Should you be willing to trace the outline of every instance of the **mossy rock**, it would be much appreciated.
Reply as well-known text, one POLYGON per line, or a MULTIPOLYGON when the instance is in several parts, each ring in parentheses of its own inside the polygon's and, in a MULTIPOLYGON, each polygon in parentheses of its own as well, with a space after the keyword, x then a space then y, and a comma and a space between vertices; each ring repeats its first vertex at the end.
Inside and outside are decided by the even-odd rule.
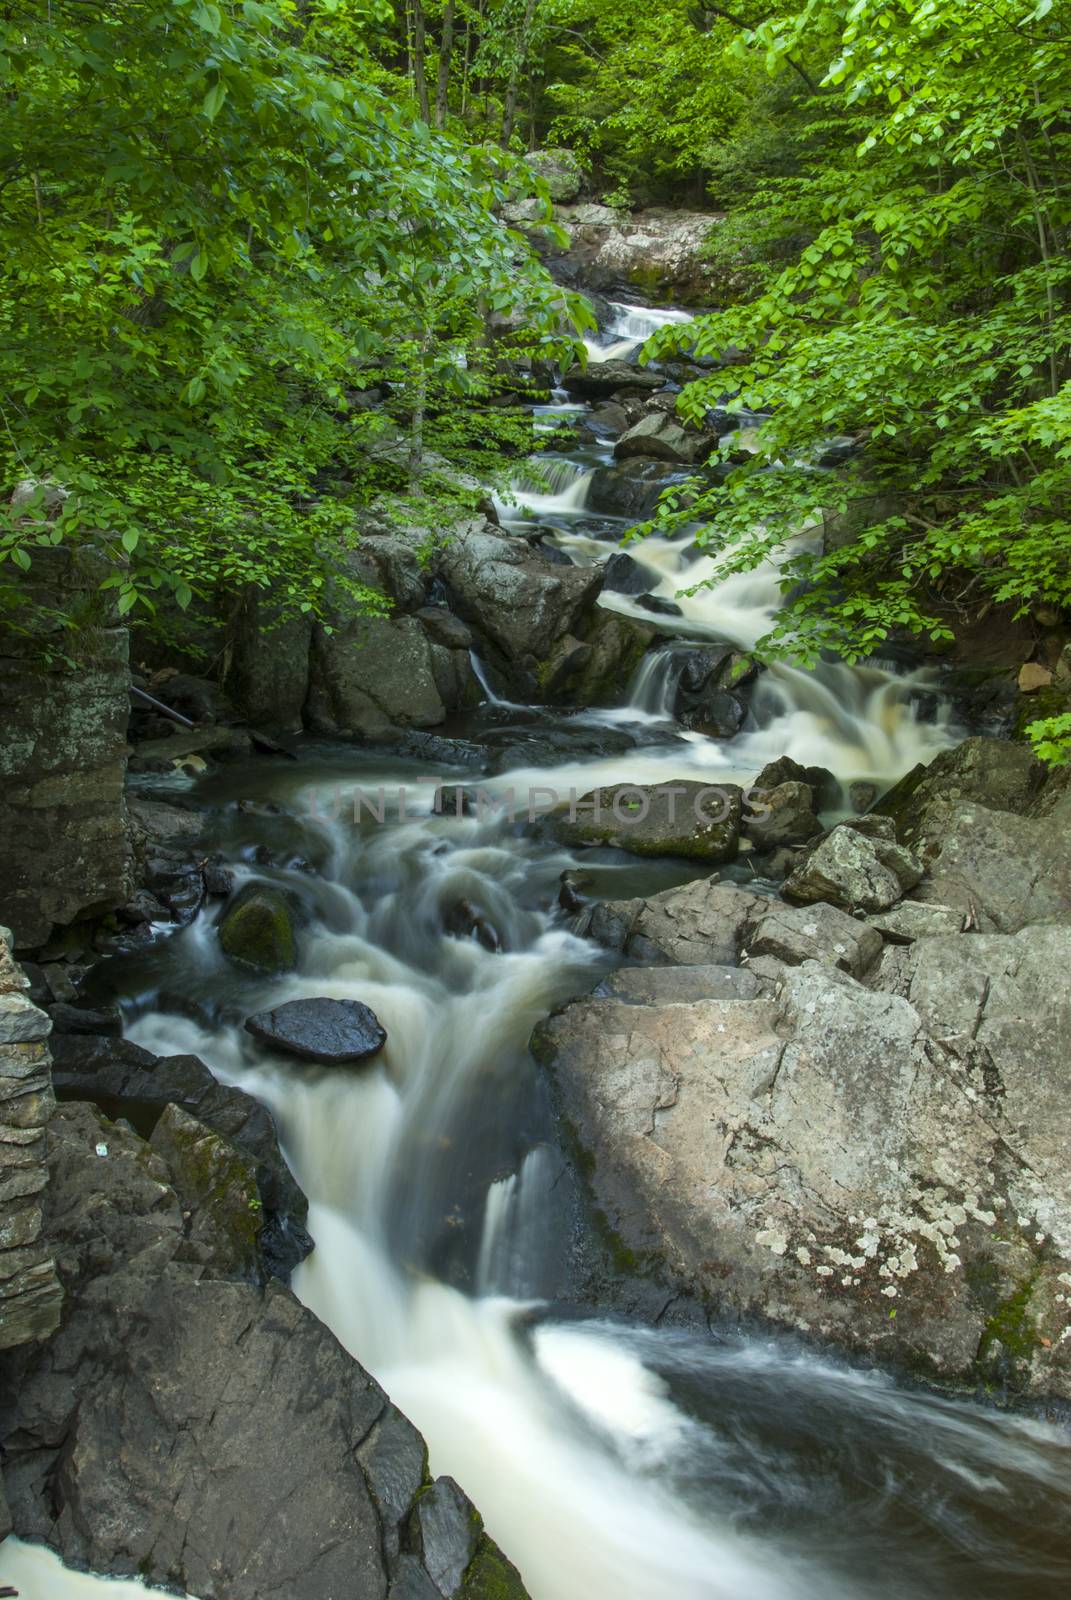
POLYGON ((518 1570, 487 1535, 483 1534, 474 1556, 465 1572, 461 1592, 462 1600, 527 1600, 527 1591, 518 1570))
POLYGON ((232 959, 263 972, 275 973, 294 969, 297 963, 297 919, 291 899, 284 892, 262 884, 253 884, 239 891, 225 911, 219 926, 219 938, 222 949, 232 959))
POLYGON ((174 1188, 188 1220, 187 1234, 197 1261, 222 1276, 258 1282, 264 1279, 260 1250, 263 1209, 256 1179, 255 1159, 174 1103, 168 1105, 152 1133, 151 1144, 168 1166, 174 1188))

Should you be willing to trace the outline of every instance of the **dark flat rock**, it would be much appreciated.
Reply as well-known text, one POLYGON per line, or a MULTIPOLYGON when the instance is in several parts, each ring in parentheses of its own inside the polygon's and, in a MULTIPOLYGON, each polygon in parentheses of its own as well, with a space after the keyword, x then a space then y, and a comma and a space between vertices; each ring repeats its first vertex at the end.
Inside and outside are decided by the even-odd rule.
POLYGON ((373 1012, 360 1001, 318 998, 295 1000, 248 1018, 244 1026, 255 1038, 277 1049, 315 1062, 337 1064, 359 1061, 376 1054, 386 1042, 387 1035, 373 1012))

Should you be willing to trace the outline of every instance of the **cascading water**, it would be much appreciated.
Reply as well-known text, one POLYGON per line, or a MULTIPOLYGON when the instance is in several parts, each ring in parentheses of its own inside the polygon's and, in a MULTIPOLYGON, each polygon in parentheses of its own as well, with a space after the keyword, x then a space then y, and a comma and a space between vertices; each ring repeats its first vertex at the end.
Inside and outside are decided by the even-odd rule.
POLYGON ((691 321, 691 313, 675 309, 643 307, 616 302, 610 302, 614 316, 601 339, 585 339, 589 361, 597 362, 628 360, 657 329, 675 323, 691 321))
MULTIPOLYGON (((1071 1446, 1057 1429, 903 1389, 772 1339, 764 1341, 608 1320, 567 1307, 573 1193, 543 1081, 525 1048, 533 1023, 599 978, 610 958, 562 928, 553 907, 570 855, 499 819, 432 814, 433 782, 386 758, 357 751, 245 773, 228 768, 196 791, 224 819, 246 783, 293 815, 303 865, 270 869, 308 909, 300 971, 262 979, 226 963, 208 911, 153 952, 153 979, 131 978, 127 1033, 154 1052, 199 1054, 221 1080, 243 1086, 272 1107, 296 1176, 309 1197, 314 1251, 295 1276, 295 1288, 426 1434, 434 1470, 458 1478, 538 1600, 1057 1600, 1071 1576, 1071 1446), (230 1017, 322 993, 371 1005, 389 1033, 383 1056, 364 1070, 324 1072, 270 1055, 230 1017), (197 1020, 163 1010, 158 991, 213 998, 197 1020), (382 794, 382 820, 352 819, 355 786, 382 794), (495 932, 497 949, 458 930, 460 906, 495 932)), ((744 732, 730 742, 673 731, 674 649, 646 656, 625 707, 571 718, 562 727, 631 723, 636 743, 623 753, 594 755, 581 744, 552 767, 515 768, 480 781, 497 791, 690 777, 751 779, 768 758, 783 754, 885 784, 950 740, 946 722, 916 716, 911 682, 876 667, 774 668, 761 679, 744 732)), ((746 649, 767 628, 780 593, 772 567, 680 598, 681 617, 656 618, 623 595, 604 602, 693 642, 725 638, 746 649)), ((710 575, 713 564, 686 543, 649 540, 629 549, 667 599, 710 575)), ((0 1577, 21 1583, 29 1600, 89 1594, 88 1580, 63 1577, 43 1558, 16 1546, 0 1557, 0 1577)), ((587 865, 607 897, 647 892, 653 866, 614 859, 587 865)), ((231 851, 247 874, 251 838, 270 821, 243 811, 241 847, 231 851)), ((585 465, 553 475, 556 496, 582 497, 585 465)), ((522 492, 523 509, 538 515, 547 491, 522 492)), ((594 554, 563 534, 558 542, 578 559, 594 554)), ((494 715, 532 711, 495 701, 494 715)))

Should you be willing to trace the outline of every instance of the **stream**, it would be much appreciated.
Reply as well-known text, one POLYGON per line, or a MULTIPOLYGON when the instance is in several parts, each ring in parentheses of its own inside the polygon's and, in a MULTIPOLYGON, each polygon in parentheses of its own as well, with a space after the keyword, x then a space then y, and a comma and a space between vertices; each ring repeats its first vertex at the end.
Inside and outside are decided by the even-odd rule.
MULTIPOLYGON (((217 948, 214 907, 125 966, 122 981, 129 1038, 159 1054, 197 1053, 222 1081, 240 1086, 271 1105, 289 1161, 309 1198, 314 1252, 295 1273, 294 1288, 426 1435, 433 1470, 458 1479, 537 1600, 1044 1600, 1071 1593, 1071 1438, 1053 1426, 910 1388, 789 1340, 608 1314, 575 1302, 575 1192, 557 1141, 548 1090, 525 1047, 534 1022, 605 974, 611 958, 569 931, 556 902, 562 872, 583 871, 589 896, 648 894, 704 874, 694 863, 637 860, 605 848, 575 855, 507 819, 432 814, 436 778, 504 791, 687 779, 751 782, 763 764, 784 754, 880 789, 960 736, 925 673, 825 664, 811 674, 778 665, 756 680, 744 729, 727 743, 676 727, 668 711, 680 653, 671 645, 646 657, 621 704, 568 713, 501 700, 485 673, 486 701, 457 733, 498 744, 549 732, 561 737, 561 761, 481 776, 470 768, 438 771, 369 748, 309 745, 298 762, 229 766, 195 781, 184 793, 213 810, 218 846, 239 876, 286 884, 309 910, 300 971, 271 980, 235 969, 217 948), (319 1071, 264 1052, 240 1025, 250 1011, 324 993, 370 1004, 389 1034, 383 1056, 362 1071, 319 1071), (496 932, 499 949, 449 931, 451 906, 471 904, 496 932), (351 811, 355 789, 386 792, 385 822, 351 811), (599 736, 623 733, 632 743, 600 750, 599 736)), ((546 482, 525 480, 500 510, 507 526, 537 525, 574 562, 604 561, 627 526, 589 509, 591 473, 613 459, 611 444, 563 445, 540 458, 546 482)), ((746 650, 768 627, 781 593, 772 567, 678 598, 681 616, 655 616, 623 594, 601 602, 664 629, 672 641, 728 640, 746 650)), ((667 601, 716 571, 686 537, 628 547, 667 601)), ((14 1545, 0 1559, 0 1576, 30 1597, 135 1591, 71 1576, 68 1592, 52 1559, 14 1545)), ((591 348, 592 359, 627 356, 670 313, 619 306, 616 324, 591 348)), ((563 397, 535 412, 539 431, 555 432, 584 411, 563 397)), ((722 874, 752 879, 746 863, 722 874)))

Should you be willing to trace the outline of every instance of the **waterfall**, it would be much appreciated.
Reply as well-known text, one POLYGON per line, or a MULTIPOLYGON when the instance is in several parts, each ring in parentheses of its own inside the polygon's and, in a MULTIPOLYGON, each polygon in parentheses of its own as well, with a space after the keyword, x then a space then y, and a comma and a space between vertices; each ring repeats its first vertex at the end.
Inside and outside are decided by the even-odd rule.
POLYGON ((677 686, 682 663, 680 655, 668 648, 648 652, 642 659, 633 677, 628 696, 628 707, 657 720, 672 720, 677 686))
POLYGON ((656 330, 669 324, 693 321, 691 312, 635 306, 611 301, 614 317, 600 339, 586 338, 585 343, 589 361, 600 363, 613 360, 629 360, 656 330))
POLYGON ((539 477, 530 469, 519 474, 510 486, 511 503, 496 498, 496 506, 502 520, 507 523, 530 517, 547 517, 578 515, 584 511, 595 469, 578 464, 568 458, 548 456, 536 457, 535 466, 539 477))

